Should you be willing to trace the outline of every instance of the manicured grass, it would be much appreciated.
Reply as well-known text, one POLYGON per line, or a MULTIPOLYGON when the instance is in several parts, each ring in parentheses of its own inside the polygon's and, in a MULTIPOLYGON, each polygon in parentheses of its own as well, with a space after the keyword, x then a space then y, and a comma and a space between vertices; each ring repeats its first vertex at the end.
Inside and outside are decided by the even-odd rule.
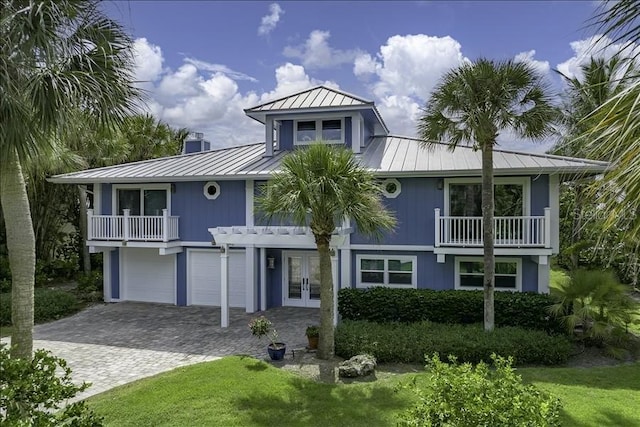
POLYGON ((549 392, 560 398, 564 406, 563 415, 564 426, 596 427, 607 426, 627 427, 635 427, 640 426, 640 363, 614 367, 588 368, 527 368, 518 370, 524 380, 532 383, 540 388, 549 392))
POLYGON ((313 382, 286 371, 280 370, 253 358, 229 357, 221 360, 178 369, 152 378, 139 381, 102 394, 89 400, 92 407, 101 415, 105 415, 105 426, 268 426, 376 426, 395 425, 395 415, 407 406, 409 392, 394 393, 393 380, 349 385, 337 385, 313 382))
MULTIPOLYGON (((343 385, 317 383, 251 358, 229 357, 221 360, 182 368, 118 388, 89 399, 89 405, 105 418, 105 426, 175 426, 198 425, 243 426, 396 426, 398 415, 413 403, 413 398, 409 391, 394 392, 394 386, 401 381, 410 381, 417 374, 404 374, 374 382, 343 385)), ((525 380, 559 397, 564 405, 563 417, 566 426, 640 426, 640 364, 613 367, 597 368, 527 368, 518 370, 525 380)), ((419 382, 427 379, 419 373, 419 382)))

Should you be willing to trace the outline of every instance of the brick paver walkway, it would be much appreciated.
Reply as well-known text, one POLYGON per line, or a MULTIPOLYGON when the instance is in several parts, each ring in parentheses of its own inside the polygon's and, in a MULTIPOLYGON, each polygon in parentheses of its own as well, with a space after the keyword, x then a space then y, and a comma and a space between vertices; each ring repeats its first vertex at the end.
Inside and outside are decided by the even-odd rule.
MULTIPOLYGON (((260 341, 251 335, 247 326, 250 320, 263 313, 246 314, 243 309, 230 309, 230 327, 220 328, 220 309, 213 307, 184 307, 156 304, 122 302, 120 303, 96 305, 70 317, 46 324, 36 326, 34 333, 34 348, 44 348, 65 359, 72 369, 74 381, 87 381, 94 384, 79 397, 85 398, 119 385, 181 366, 215 359, 225 355, 246 354, 262 358, 266 356, 266 340, 260 341)), ((281 341, 286 343, 288 349, 303 348, 306 344, 305 330, 307 325, 319 322, 319 310, 287 307, 270 309, 264 313, 273 323, 279 333, 281 341)))

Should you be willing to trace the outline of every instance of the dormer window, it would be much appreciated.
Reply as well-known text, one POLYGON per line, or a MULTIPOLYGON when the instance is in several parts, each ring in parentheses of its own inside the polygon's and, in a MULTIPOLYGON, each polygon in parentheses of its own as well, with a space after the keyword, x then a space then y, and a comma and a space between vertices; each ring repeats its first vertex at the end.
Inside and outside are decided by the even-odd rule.
POLYGON ((344 142, 344 119, 341 118, 337 119, 300 120, 295 121, 295 145, 304 145, 321 140, 331 143, 339 144, 344 142))

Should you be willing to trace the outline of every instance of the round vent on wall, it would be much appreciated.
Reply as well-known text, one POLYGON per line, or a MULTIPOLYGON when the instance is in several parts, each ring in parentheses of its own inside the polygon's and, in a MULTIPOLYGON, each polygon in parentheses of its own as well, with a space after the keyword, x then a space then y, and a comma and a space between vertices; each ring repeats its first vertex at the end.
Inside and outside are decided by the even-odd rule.
POLYGON ((401 184, 397 179, 393 178, 389 178, 382 181, 382 191, 385 197, 390 198, 396 198, 401 192, 401 184))
POLYGON ((220 189, 219 185, 215 182, 209 182, 205 184, 203 191, 206 198, 212 200, 216 199, 220 194, 220 189))

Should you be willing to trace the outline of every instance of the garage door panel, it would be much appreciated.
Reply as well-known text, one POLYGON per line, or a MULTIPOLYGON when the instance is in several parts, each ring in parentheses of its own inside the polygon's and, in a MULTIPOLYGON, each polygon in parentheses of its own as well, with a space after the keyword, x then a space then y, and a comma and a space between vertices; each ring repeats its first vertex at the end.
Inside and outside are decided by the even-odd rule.
MULTIPOLYGON (((220 253, 216 251, 204 251, 190 250, 188 257, 188 285, 191 298, 190 305, 203 305, 220 306, 221 275, 220 270, 220 253)), ((229 251, 229 306, 245 308, 245 279, 246 275, 245 266, 245 251, 229 251)))
POLYGON ((122 273, 123 299, 130 301, 169 303, 175 304, 175 255, 169 255, 161 256, 156 249, 127 248, 122 250, 122 273))

